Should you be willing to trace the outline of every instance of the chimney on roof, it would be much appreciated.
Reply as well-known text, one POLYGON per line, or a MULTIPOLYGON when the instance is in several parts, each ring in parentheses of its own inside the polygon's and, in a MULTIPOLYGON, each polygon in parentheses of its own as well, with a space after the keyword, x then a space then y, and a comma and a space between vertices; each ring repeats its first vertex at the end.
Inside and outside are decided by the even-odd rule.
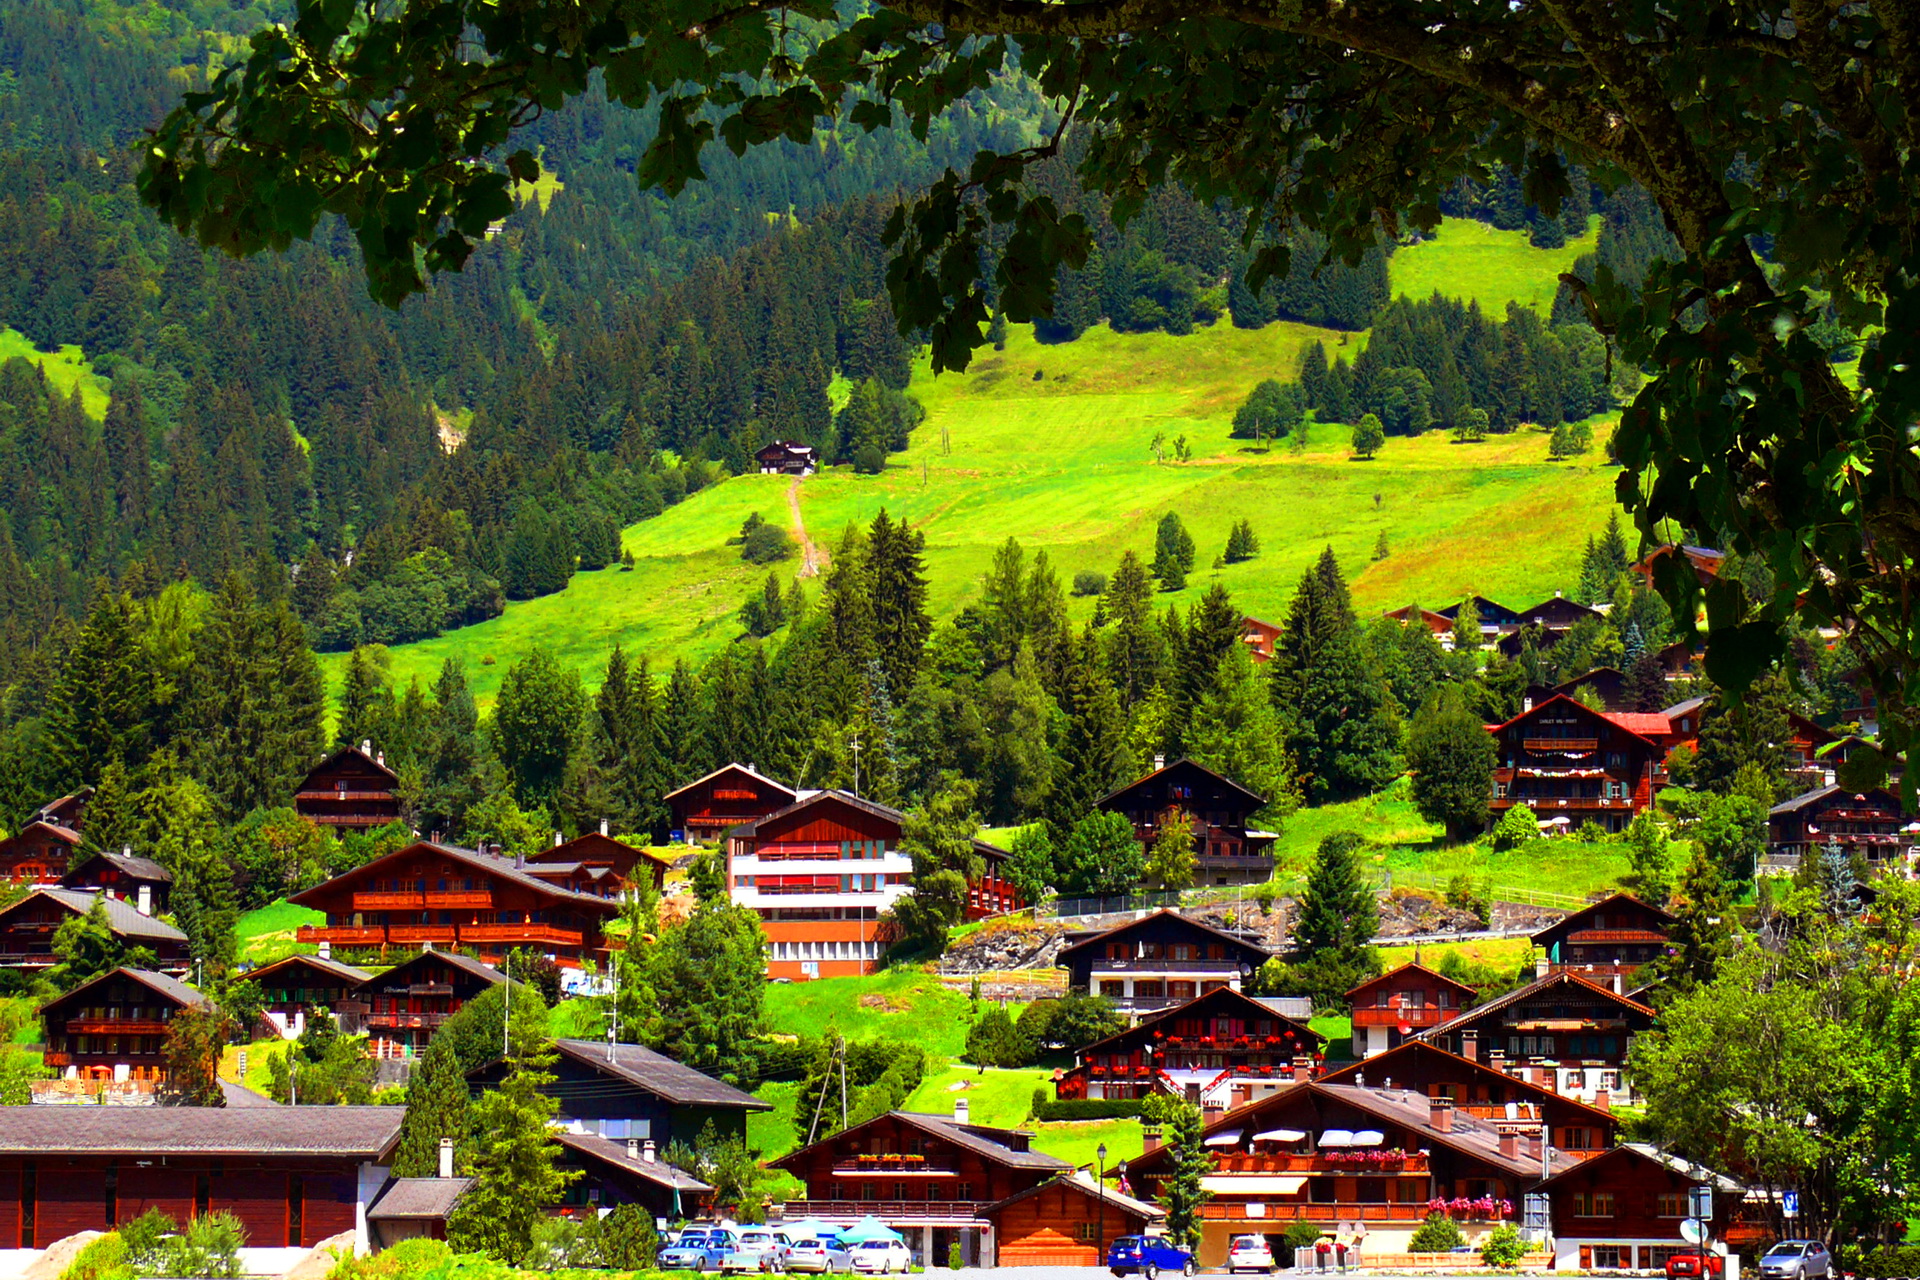
POLYGON ((1543 978, 1548 975, 1550 964, 1546 954, 1536 957, 1535 964, 1536 978, 1543 978))
POLYGON ((954 1106, 953 1118, 955 1123, 964 1125, 970 1123, 970 1105, 967 1097, 961 1096, 956 1098, 954 1106))
POLYGON ((514 861, 515 869, 523 869, 526 864, 524 851, 516 851, 514 861))
POLYGON ((649 1138, 643 1141, 641 1151, 641 1158, 643 1162, 651 1164, 656 1162, 657 1158, 656 1144, 653 1139, 649 1138))
POLYGON ((121 855, 124 857, 131 857, 131 849, 130 844, 123 844, 121 855))
POLYGON ((1620 995, 1624 994, 1623 983, 1623 977, 1621 973, 1617 971, 1612 975, 1612 990, 1616 995, 1620 995))
POLYGON ((1305 1083, 1311 1079, 1311 1059, 1304 1055, 1297 1055, 1293 1061, 1293 1078, 1295 1083, 1305 1083))
POLYGON ((609 824, 607 819, 602 818, 599 822, 599 834, 603 837, 608 837, 609 833, 609 824))
POLYGON ((1523 713, 1530 712, 1533 708, 1533 700, 1532 695, 1528 694, 1523 696, 1523 713))
POLYGON ((376 754, 376 763, 382 767, 384 767, 384 751, 382 750, 376 754))
POLYGON ((360 744, 360 751, 364 754, 371 753, 372 747, 370 739, 363 739, 360 744))
POLYGON ((1166 761, 1163 753, 1155 753, 1153 760, 1154 769, 1156 772, 1164 769, 1166 761))
POLYGON ((557 830, 553 832, 553 847, 557 848, 562 846, 565 841, 561 832, 557 830))
POLYGON ((453 1177, 454 1171, 454 1141, 449 1137, 442 1137, 438 1144, 438 1176, 443 1179, 449 1179, 453 1177))
POLYGON ((631 1161, 638 1161, 640 1157, 640 1146, 639 1139, 630 1137, 626 1141, 627 1158, 631 1161))
POLYGON ((1453 1126, 1453 1103, 1448 1098, 1430 1098, 1429 1124, 1436 1132, 1451 1133, 1453 1126))
POLYGON ((139 913, 145 916, 152 916, 151 886, 145 883, 138 885, 136 906, 139 913))
POLYGON ((1610 1092, 1605 1089, 1600 1089, 1595 1094, 1593 1104, 1595 1109, 1603 1111, 1611 1111, 1611 1101, 1610 1092))
POLYGON ((1544 1143, 1544 1136, 1540 1133, 1534 1133, 1527 1136, 1525 1142, 1525 1154, 1530 1160, 1541 1161, 1545 1160, 1544 1143))
POLYGON ((318 956, 322 959, 330 959, 330 941, 323 939, 318 945, 318 956))
POLYGON ((1499 1139, 1499 1150, 1502 1157, 1512 1160, 1518 1160, 1520 1153, 1520 1140, 1518 1134, 1511 1132, 1501 1132, 1499 1139))
POLYGON ((1460 1035, 1460 1056, 1468 1060, 1477 1062, 1479 1058, 1479 1037, 1477 1029, 1463 1029, 1460 1035))

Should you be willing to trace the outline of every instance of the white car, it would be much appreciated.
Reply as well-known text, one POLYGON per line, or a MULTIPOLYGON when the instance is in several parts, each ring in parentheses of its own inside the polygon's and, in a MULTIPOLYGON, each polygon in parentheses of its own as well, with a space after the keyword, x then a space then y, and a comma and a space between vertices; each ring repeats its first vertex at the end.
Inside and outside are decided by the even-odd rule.
POLYGON ((793 1241, 787 1253, 787 1270, 797 1273, 806 1272, 826 1275, 851 1272, 851 1262, 848 1249, 833 1237, 810 1237, 793 1241))
POLYGON ((773 1231, 763 1228, 750 1228, 742 1231, 732 1250, 721 1261, 722 1272, 775 1272, 785 1270, 788 1251, 787 1242, 773 1231))
POLYGON ((853 1246, 851 1250, 853 1272, 868 1274, 883 1274, 893 1272, 905 1274, 911 1270, 912 1255, 905 1245, 899 1241, 869 1240, 853 1246))
POLYGON ((1265 1272, 1271 1275, 1275 1270, 1275 1261, 1270 1247, 1263 1237, 1254 1235, 1235 1236, 1230 1243, 1227 1264, 1228 1274, 1235 1274, 1244 1270, 1265 1272))

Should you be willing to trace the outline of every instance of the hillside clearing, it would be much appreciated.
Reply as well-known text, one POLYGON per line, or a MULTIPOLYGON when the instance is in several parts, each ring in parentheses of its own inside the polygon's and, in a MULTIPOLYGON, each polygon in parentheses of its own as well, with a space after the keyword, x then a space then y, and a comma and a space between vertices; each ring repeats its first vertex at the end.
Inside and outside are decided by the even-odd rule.
POLYGON ((79 345, 65 344, 52 353, 39 350, 26 336, 11 328, 0 329, 0 362, 17 357, 39 365, 52 385, 68 396, 78 387, 85 412, 96 420, 103 419, 109 403, 110 383, 95 371, 79 345))

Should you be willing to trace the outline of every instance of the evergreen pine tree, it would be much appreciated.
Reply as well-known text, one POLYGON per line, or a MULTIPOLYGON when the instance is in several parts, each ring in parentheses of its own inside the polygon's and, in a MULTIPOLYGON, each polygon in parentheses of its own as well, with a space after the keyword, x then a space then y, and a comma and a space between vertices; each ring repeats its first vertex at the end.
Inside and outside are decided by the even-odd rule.
POLYGON ((1412 772, 1412 793, 1416 808, 1427 820, 1441 823, 1452 840, 1463 841, 1479 833, 1486 826, 1498 752, 1496 741, 1466 702, 1463 691, 1451 686, 1437 689, 1418 710, 1409 727, 1405 749, 1407 763, 1412 772))
POLYGON ((1323 411, 1325 407, 1326 382, 1329 370, 1326 348, 1322 342, 1316 339, 1307 345, 1303 353, 1298 381, 1307 408, 1316 411, 1322 421, 1333 420, 1323 411))
POLYGON ((153 673, 142 645, 138 612, 130 596, 103 588, 97 592, 86 619, 65 658, 46 704, 46 745, 53 764, 54 785, 63 792, 93 782, 111 759, 136 766, 145 759, 150 745, 155 696, 153 673))
POLYGON ((1697 842, 1674 894, 1673 909, 1676 920, 1669 932, 1670 954, 1656 964, 1661 984, 1672 993, 1684 993, 1713 980, 1721 963, 1733 952, 1732 902, 1717 859, 1697 842))
POLYGON ((294 578, 291 599, 297 614, 310 626, 317 626, 325 614, 336 587, 336 572, 332 561, 324 552, 317 541, 310 540, 300 561, 294 578))
POLYGON ((1156 539, 1156 551, 1152 572, 1164 591, 1177 591, 1185 588, 1186 574, 1191 571, 1195 553, 1194 542, 1176 512, 1168 512, 1160 519, 1156 539))
POLYGON ((1163 644, 1155 626, 1151 604, 1152 584, 1147 570, 1132 550, 1124 552, 1102 600, 1102 612, 1111 624, 1105 648, 1109 673, 1123 708, 1135 706, 1159 679, 1163 658, 1163 644))
POLYGON ((1337 832, 1322 839, 1314 855, 1291 936, 1291 954, 1304 960, 1343 958, 1370 947, 1378 927, 1378 913, 1373 889, 1362 878, 1360 854, 1366 841, 1355 832, 1337 832))
POLYGON ((1316 800, 1350 796, 1381 789, 1392 777, 1398 730, 1388 706, 1388 693, 1378 674, 1367 666, 1359 645, 1355 622, 1344 579, 1330 547, 1302 577, 1277 650, 1273 689, 1278 707, 1292 716, 1292 746, 1309 775, 1311 793, 1316 800))
POLYGON ((376 726, 384 722, 392 706, 392 695, 386 674, 376 663, 372 653, 365 646, 357 647, 350 653, 343 673, 339 709, 336 718, 336 747, 357 747, 364 741, 376 741, 376 726))
POLYGON ((1456 613, 1452 630, 1453 648, 1455 653, 1475 654, 1482 645, 1481 622, 1473 600, 1470 596, 1462 602, 1456 613))
POLYGON ((101 773, 93 795, 87 802, 83 832, 83 848, 89 851, 118 853, 124 848, 144 844, 139 813, 135 804, 126 766, 116 757, 109 761, 101 773))
POLYGON ((1201 1207, 1209 1197, 1204 1181, 1214 1173, 1214 1160, 1203 1144, 1204 1123, 1200 1109, 1190 1103, 1181 1102, 1176 1105, 1170 1122, 1167 1144, 1173 1151, 1170 1174, 1160 1183, 1160 1197, 1167 1211, 1166 1227, 1169 1238, 1183 1248, 1198 1250, 1201 1232, 1201 1207))
POLYGON ((408 1080, 406 1111, 391 1168, 394 1177, 423 1178, 437 1176, 440 1139, 451 1138, 455 1144, 456 1168, 465 1166, 466 1147, 470 1144, 468 1086, 450 1043, 436 1038, 408 1080))
POLYGON ((483 748, 479 733, 477 708, 466 681, 464 667, 456 656, 445 659, 433 689, 434 713, 425 760, 417 823, 431 837, 450 839, 465 829, 467 812, 484 797, 485 785, 481 772, 483 748))
POLYGON ((1121 779, 1123 764, 1121 753, 1126 720, 1118 696, 1099 658, 1099 639, 1090 625, 1075 642, 1066 673, 1060 708, 1065 720, 1065 730, 1045 807, 1046 824, 1053 841, 1062 843, 1075 826, 1121 779))

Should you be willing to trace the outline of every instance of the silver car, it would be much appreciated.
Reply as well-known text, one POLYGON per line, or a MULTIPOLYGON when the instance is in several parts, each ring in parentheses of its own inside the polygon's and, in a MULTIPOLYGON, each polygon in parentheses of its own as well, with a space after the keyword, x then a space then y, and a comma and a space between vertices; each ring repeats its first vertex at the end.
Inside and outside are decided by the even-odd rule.
POLYGON ((1759 1267, 1762 1280, 1829 1280, 1832 1274, 1832 1261, 1830 1253, 1821 1242, 1809 1240, 1785 1240, 1774 1244, 1760 1260, 1759 1267))
POLYGON ((793 1242, 788 1250, 786 1262, 788 1272, 824 1274, 850 1273, 852 1269, 851 1256, 847 1248, 835 1237, 807 1237, 793 1242))

